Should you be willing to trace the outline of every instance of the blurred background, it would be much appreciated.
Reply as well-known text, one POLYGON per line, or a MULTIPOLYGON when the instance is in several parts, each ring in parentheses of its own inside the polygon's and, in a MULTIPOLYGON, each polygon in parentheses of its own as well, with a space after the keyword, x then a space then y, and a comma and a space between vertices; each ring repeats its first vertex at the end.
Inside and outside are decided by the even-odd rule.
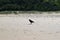
POLYGON ((0 11, 60 11, 60 0, 0 0, 0 11))

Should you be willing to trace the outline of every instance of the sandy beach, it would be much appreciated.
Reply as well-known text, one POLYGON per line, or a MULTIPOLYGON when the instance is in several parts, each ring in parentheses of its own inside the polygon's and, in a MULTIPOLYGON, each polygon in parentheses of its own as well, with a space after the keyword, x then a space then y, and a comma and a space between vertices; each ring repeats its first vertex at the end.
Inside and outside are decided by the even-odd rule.
POLYGON ((43 14, 19 14, 17 15, 11 14, 7 15, 0 15, 0 40, 60 40, 60 15, 56 15, 52 14, 51 15, 45 14, 47 15, 43 14), (34 20, 35 24, 34 22, 31 26, 28 19, 30 19, 34 20))

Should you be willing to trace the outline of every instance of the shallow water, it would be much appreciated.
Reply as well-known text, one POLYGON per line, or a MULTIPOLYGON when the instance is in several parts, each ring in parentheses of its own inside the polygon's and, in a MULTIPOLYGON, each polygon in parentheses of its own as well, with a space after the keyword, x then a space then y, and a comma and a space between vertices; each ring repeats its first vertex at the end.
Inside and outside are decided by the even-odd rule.
POLYGON ((0 40, 60 40, 60 16, 54 15, 55 16, 51 15, 47 15, 35 14, 24 14, 26 15, 21 14, 19 15, 11 15, 13 16, 10 15, 0 16, 0 40), (28 20, 29 18, 35 21, 36 22, 31 25, 30 24, 28 20))

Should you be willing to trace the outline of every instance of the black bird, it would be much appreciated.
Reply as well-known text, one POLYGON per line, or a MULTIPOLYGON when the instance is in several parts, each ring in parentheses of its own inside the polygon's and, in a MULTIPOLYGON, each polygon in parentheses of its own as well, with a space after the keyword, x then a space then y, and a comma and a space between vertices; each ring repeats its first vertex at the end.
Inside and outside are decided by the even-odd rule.
POLYGON ((35 22, 34 21, 33 22, 30 18, 29 21, 31 24, 35 22))

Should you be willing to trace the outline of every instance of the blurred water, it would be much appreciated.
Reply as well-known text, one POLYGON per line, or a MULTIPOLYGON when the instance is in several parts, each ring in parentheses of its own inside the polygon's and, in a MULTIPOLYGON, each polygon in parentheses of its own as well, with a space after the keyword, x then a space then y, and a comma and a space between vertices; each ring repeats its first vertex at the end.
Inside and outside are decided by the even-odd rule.
POLYGON ((20 14, 22 15, 11 15, 13 16, 10 15, 0 16, 0 37, 1 39, 0 40, 29 40, 27 39, 34 40, 60 40, 60 16, 58 15, 48 15, 34 14, 24 14, 26 15, 20 14), (33 20, 34 21, 36 22, 31 25, 29 25, 29 21, 28 20, 29 18, 33 20))
POLYGON ((58 15, 48 15, 50 16, 46 15, 37 15, 39 14, 35 15, 37 14, 33 15, 34 14, 28 15, 27 14, 25 15, 14 16, 10 17, 8 16, 2 17, 0 17, 0 28, 1 26, 6 27, 4 26, 8 27, 9 25, 10 27, 14 26, 12 27, 16 26, 20 27, 18 26, 24 26, 22 25, 27 26, 29 23, 28 18, 29 20, 29 18, 35 21, 35 23, 31 26, 35 26, 37 29, 37 30, 42 29, 45 31, 51 32, 52 30, 53 32, 56 31, 54 32, 59 31, 60 33, 60 16, 58 15), (36 27, 36 26, 37 26, 38 27, 36 27), (41 29, 41 27, 42 27, 42 28, 41 29), (45 28, 43 28, 43 27, 44 27, 45 28))

